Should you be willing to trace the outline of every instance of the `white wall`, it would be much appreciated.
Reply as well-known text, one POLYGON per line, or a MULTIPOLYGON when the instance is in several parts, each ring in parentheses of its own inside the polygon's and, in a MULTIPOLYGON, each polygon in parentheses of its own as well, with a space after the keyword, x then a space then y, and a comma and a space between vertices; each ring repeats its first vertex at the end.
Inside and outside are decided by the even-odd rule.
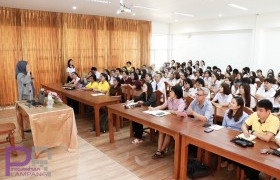
POLYGON ((174 59, 178 61, 186 61, 190 59, 195 60, 199 60, 204 59, 209 66, 218 65, 223 71, 229 63, 234 67, 241 68, 245 66, 250 66, 254 71, 261 67, 265 72, 270 68, 274 69, 276 73, 280 71, 280 13, 266 13, 268 14, 235 17, 231 18, 220 18, 209 20, 170 24, 170 34, 172 47, 170 47, 171 57, 170 59, 174 59))

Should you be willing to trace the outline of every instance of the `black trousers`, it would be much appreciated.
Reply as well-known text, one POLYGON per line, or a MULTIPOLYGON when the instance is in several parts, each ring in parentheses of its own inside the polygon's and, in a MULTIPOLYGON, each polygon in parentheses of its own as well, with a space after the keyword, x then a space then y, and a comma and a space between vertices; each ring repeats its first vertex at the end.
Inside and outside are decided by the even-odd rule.
POLYGON ((135 122, 132 122, 133 129, 134 135, 134 137, 138 139, 142 139, 143 131, 143 125, 135 122))

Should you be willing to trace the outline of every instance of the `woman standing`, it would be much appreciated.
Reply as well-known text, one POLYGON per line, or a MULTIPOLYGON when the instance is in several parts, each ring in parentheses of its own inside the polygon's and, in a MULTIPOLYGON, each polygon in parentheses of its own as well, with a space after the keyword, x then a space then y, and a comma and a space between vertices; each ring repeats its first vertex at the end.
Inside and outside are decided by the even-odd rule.
POLYGON ((27 61, 22 61, 24 60, 17 62, 16 71, 16 77, 18 85, 18 96, 19 100, 33 100, 34 98, 34 88, 31 75, 30 69, 27 61))
POLYGON ((72 77, 71 79, 72 76, 72 73, 75 72, 75 68, 73 64, 73 60, 71 59, 69 59, 68 62, 68 66, 66 70, 67 74, 68 74, 66 83, 68 83, 72 81, 72 77))

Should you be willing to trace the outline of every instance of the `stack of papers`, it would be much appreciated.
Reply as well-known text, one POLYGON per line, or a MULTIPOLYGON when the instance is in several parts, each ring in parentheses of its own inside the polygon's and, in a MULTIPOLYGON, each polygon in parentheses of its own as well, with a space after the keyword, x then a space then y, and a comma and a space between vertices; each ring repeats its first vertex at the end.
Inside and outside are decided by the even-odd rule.
POLYGON ((240 138, 250 141, 252 141, 257 138, 255 137, 257 136, 250 134, 250 137, 248 138, 245 137, 243 133, 241 134, 236 137, 240 138))
POLYGON ((93 96, 101 96, 106 94, 100 93, 96 93, 94 94, 90 94, 93 96))
POLYGON ((216 124, 211 126, 208 128, 215 130, 219 130, 223 128, 223 126, 217 125, 216 124))
POLYGON ((149 111, 144 111, 142 112, 148 114, 153 115, 159 117, 160 117, 171 114, 171 113, 166 111, 160 110, 153 110, 151 111, 147 110, 149 111))

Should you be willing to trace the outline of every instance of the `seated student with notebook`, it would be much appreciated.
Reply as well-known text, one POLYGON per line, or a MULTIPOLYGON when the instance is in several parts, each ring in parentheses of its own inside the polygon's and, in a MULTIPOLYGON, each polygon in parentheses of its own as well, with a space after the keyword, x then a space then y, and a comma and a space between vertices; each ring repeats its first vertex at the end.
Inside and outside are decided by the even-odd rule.
MULTIPOLYGON (((225 114, 222 124, 224 127, 238 131, 242 132, 241 127, 242 125, 248 117, 248 114, 244 112, 244 102, 242 98, 240 97, 234 97, 229 105, 229 110, 226 111, 225 114)), ((226 159, 225 161, 221 163, 221 166, 222 168, 227 167, 228 171, 232 171, 235 167, 235 163, 232 163, 232 161, 226 159)))
POLYGON ((242 126, 242 130, 245 136, 245 137, 249 138, 251 134, 264 141, 268 142, 274 139, 275 136, 279 128, 279 118, 271 114, 271 111, 273 107, 272 103, 268 100, 266 99, 262 99, 264 100, 259 101, 257 105, 257 112, 253 113, 245 122, 242 126), (252 125, 252 130, 250 133, 248 129, 250 125, 251 127, 252 125))
POLYGON ((83 88, 82 89, 82 90, 89 91, 93 90, 98 88, 98 83, 96 81, 96 76, 95 75, 91 75, 90 77, 89 75, 89 80, 90 82, 83 88))
MULTIPOLYGON (((251 134, 264 141, 268 142, 273 140, 279 128, 279 118, 271 114, 271 111, 273 107, 272 103, 268 100, 267 99, 263 99, 258 102, 257 107, 257 112, 253 113, 248 119, 246 119, 242 126, 242 130, 244 134, 245 137, 249 138, 251 134), (249 132, 248 128, 251 126, 253 131, 249 132)), ((258 179, 259 171, 254 170, 248 167, 241 165, 240 165, 242 169, 246 170, 245 171, 246 177, 250 179, 258 179)))
MULTIPOLYGON (((142 89, 142 93, 138 97, 134 99, 134 102, 138 102, 138 104, 140 104, 144 106, 147 106, 156 107, 156 95, 157 94, 153 93, 153 89, 151 83, 147 82, 145 84, 144 82, 142 89)), ((136 122, 132 122, 133 130, 135 139, 131 142, 134 144, 138 144, 143 142, 142 138, 143 130, 143 125, 136 122)))
MULTIPOLYGON (((170 92, 170 96, 168 99, 163 105, 155 107, 155 108, 150 107, 149 110, 163 110, 167 108, 169 112, 175 114, 179 112, 183 112, 185 108, 185 103, 183 99, 183 91, 181 86, 175 86, 173 87, 172 87, 170 92)), ((156 153, 154 154, 152 158, 155 159, 162 158, 168 152, 168 148, 170 141, 170 136, 165 134, 161 132, 159 132, 158 144, 158 148, 156 153)))
POLYGON ((192 101, 188 108, 186 112, 178 112, 177 115, 180 116, 186 117, 187 116, 192 116, 196 119, 198 120, 207 122, 211 124, 213 123, 213 107, 211 101, 206 97, 208 96, 210 92, 208 88, 202 87, 198 89, 197 88, 196 99, 192 101))

